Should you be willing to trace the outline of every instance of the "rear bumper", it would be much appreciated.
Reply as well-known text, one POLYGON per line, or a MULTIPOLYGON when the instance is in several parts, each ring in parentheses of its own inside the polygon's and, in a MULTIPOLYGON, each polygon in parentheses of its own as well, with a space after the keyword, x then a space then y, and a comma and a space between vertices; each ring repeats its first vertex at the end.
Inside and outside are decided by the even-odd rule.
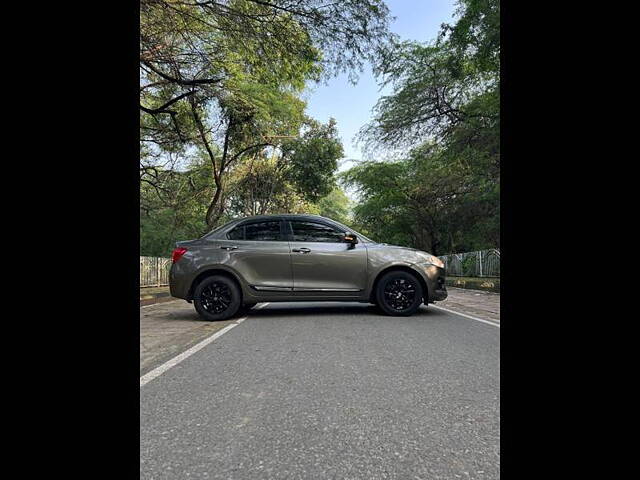
POLYGON ((189 275, 178 265, 180 262, 172 264, 169 274, 169 286, 171 296, 177 298, 188 300, 188 294, 190 286, 189 275))

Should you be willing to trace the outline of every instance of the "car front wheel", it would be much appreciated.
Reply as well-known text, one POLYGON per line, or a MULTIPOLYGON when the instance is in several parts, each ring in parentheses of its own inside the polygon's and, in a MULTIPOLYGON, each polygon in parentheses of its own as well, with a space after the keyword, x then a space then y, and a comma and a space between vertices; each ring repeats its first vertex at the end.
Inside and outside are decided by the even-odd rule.
POLYGON ((195 289, 193 302, 196 310, 201 317, 206 320, 213 321, 225 320, 235 315, 241 307, 241 293, 239 288, 235 282, 227 277, 219 275, 207 277, 200 282, 195 289))
POLYGON ((378 306, 388 315, 399 316, 408 316, 414 314, 419 308, 423 300, 423 289, 417 278, 412 274, 402 271, 392 271, 385 274, 378 283, 376 289, 376 298, 378 306))

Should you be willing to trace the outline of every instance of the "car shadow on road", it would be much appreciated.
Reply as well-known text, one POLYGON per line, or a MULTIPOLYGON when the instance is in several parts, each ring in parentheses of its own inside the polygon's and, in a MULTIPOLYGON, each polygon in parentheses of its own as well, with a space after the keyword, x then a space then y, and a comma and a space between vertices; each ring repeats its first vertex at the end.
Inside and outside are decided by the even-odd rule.
MULTIPOLYGON (((347 303, 349 304, 313 302, 315 303, 282 303, 269 303, 267 308, 254 308, 240 312, 237 316, 224 321, 232 321, 246 316, 250 318, 273 318, 278 317, 282 318, 306 316, 317 318, 348 315, 367 317, 371 316, 401 319, 421 317, 426 318, 433 318, 446 315, 447 313, 433 308, 428 308, 422 305, 416 313, 409 317, 393 317, 385 315, 377 306, 370 304, 347 303)), ((206 324, 212 323, 201 318, 190 304, 189 308, 173 309, 169 311, 153 312, 147 313, 159 320, 173 322, 194 322, 206 324)))
MULTIPOLYGON (((338 315, 351 315, 374 316, 393 318, 384 314, 377 306, 368 304, 328 305, 323 305, 319 304, 309 305, 284 304, 270 303, 268 308, 258 309, 254 308, 248 311, 247 315, 251 318, 306 316, 322 317, 338 315)), ((429 309, 423 305, 412 317, 430 317, 441 316, 444 312, 434 309, 429 309)), ((411 318, 409 317, 394 317, 397 318, 411 318)))

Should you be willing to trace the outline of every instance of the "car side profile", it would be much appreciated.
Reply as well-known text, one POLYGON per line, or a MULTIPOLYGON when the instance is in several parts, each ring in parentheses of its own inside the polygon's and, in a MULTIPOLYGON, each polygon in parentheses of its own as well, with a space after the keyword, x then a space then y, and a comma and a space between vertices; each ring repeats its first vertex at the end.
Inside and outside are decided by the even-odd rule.
POLYGON ((249 217, 232 221, 195 240, 177 242, 172 258, 173 262, 170 272, 170 295, 193 303, 201 317, 210 321, 227 319, 260 302, 338 301, 374 303, 387 315, 406 316, 415 313, 421 305, 445 299, 447 295, 443 262, 433 255, 415 249, 378 243, 340 223, 321 216, 284 214, 249 217))

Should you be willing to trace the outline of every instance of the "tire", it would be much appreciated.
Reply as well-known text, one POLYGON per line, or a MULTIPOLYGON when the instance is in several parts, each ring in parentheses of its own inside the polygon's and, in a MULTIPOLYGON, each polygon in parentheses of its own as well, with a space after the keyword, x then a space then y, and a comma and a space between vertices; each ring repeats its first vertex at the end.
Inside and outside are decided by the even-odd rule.
POLYGON ((418 278, 411 274, 404 271, 396 270, 384 274, 377 284, 376 291, 376 300, 379 307, 385 314, 393 316, 409 316, 415 313, 419 308, 422 303, 424 294, 422 286, 418 278))
POLYGON ((216 321, 225 320, 237 314, 242 304, 241 292, 237 284, 231 279, 225 276, 219 275, 214 275, 205 278, 198 284, 194 292, 193 300, 194 306, 199 315, 205 320, 210 321, 216 321))

